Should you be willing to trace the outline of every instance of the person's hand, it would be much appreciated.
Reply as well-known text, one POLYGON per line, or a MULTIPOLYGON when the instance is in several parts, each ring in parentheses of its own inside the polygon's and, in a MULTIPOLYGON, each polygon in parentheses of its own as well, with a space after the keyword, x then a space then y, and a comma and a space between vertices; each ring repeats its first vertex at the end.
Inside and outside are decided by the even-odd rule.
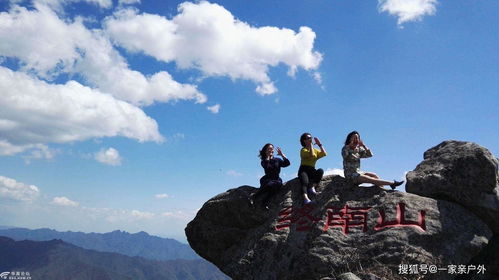
POLYGON ((314 137, 315 144, 319 146, 323 146, 322 145, 320 141, 317 137, 314 137))
POLYGON ((281 151, 280 147, 277 147, 277 155, 282 156, 283 156, 282 149, 281 151))
POLYGON ((361 139, 359 139, 358 145, 361 146, 365 147, 365 145, 361 139))

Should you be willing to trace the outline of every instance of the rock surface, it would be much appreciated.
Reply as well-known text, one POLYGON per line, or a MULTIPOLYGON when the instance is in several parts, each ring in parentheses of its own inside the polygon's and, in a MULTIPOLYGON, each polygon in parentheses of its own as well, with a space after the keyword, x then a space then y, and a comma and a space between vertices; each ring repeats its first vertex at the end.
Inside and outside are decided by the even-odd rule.
POLYGON ((414 171, 408 172, 406 188, 407 192, 427 197, 446 200, 459 203, 485 221, 495 233, 499 233, 499 189, 498 160, 485 148, 470 142, 446 141, 424 152, 424 160, 416 167, 414 171))
MULTIPOLYGON (((465 264, 485 246, 492 233, 485 223, 460 205, 454 203, 401 192, 351 186, 340 176, 323 178, 318 188, 321 192, 312 206, 302 206, 298 179, 287 182, 282 191, 273 197, 270 212, 257 205, 252 207, 248 202, 248 198, 257 188, 245 186, 229 190, 207 201, 186 228, 186 235, 191 246, 198 254, 216 265, 225 273, 234 279, 335 279, 345 272, 376 272, 381 266, 387 275, 378 275, 385 279, 402 279, 398 272, 400 264, 428 264, 446 266, 450 264, 465 264)), ((440 273, 438 279, 453 279, 452 274, 440 273)))
POLYGON ((349 273, 345 273, 338 276, 338 279, 341 280, 362 280, 354 274, 350 272, 349 273))
MULTIPOLYGON (((488 270, 486 276, 477 279, 499 279, 499 184, 498 161, 487 149, 471 142, 451 141, 445 141, 425 152, 423 161, 412 171, 407 174, 406 191, 423 196, 446 200, 458 203, 476 215, 488 225, 494 234, 487 247, 482 250, 479 255, 474 257, 470 262, 485 264, 488 270)), ((464 275, 456 279, 468 279, 464 275)))

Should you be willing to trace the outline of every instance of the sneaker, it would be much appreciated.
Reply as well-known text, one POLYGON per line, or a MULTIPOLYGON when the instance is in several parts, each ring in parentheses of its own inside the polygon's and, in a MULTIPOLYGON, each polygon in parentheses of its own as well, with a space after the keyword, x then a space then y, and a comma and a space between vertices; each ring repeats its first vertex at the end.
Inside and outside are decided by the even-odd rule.
POLYGON ((403 181, 398 181, 394 180, 394 183, 390 184, 391 189, 394 190, 395 190, 395 188, 403 184, 405 182, 403 181))
POLYGON ((304 199, 303 204, 306 205, 310 204, 313 202, 309 199, 304 199))

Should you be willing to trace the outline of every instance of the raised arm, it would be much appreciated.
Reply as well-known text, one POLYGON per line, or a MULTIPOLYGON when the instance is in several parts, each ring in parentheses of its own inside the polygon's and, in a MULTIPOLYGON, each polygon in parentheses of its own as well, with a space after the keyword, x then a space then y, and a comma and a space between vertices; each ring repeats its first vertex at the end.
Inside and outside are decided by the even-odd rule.
POLYGON ((322 156, 326 156, 327 154, 327 153, 320 140, 318 139, 320 138, 315 137, 314 140, 315 140, 315 144, 319 146, 321 153, 322 156))
POLYGON ((361 148, 360 154, 361 158, 368 158, 373 156, 373 155, 370 149, 364 144, 362 140, 359 140, 359 144, 362 149, 361 148))
POLYGON ((290 162, 280 148, 281 147, 277 147, 277 154, 282 157, 281 167, 286 167, 290 165, 290 162))

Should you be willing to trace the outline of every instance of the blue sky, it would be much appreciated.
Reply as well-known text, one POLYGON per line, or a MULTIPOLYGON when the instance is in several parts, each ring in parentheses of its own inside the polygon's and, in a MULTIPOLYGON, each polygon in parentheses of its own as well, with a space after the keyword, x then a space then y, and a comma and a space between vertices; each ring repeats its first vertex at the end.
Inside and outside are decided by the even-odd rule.
POLYGON ((262 172, 256 153, 268 141, 280 147, 293 164, 280 174, 286 180, 294 178, 299 165, 299 135, 308 131, 321 139, 329 155, 316 165, 331 172, 342 167, 341 147, 347 133, 357 129, 375 157, 363 161, 363 169, 375 172, 385 179, 401 179, 421 161, 423 152, 445 140, 451 139, 476 142, 498 155, 499 61, 498 1, 383 0, 325 1, 221 1, 201 2, 126 0, 3 0, 0 7, 0 224, 32 228, 47 227, 66 231, 105 232, 117 229, 135 232, 143 230, 153 234, 185 241, 183 229, 206 200, 217 194, 242 185, 257 186, 262 172))

